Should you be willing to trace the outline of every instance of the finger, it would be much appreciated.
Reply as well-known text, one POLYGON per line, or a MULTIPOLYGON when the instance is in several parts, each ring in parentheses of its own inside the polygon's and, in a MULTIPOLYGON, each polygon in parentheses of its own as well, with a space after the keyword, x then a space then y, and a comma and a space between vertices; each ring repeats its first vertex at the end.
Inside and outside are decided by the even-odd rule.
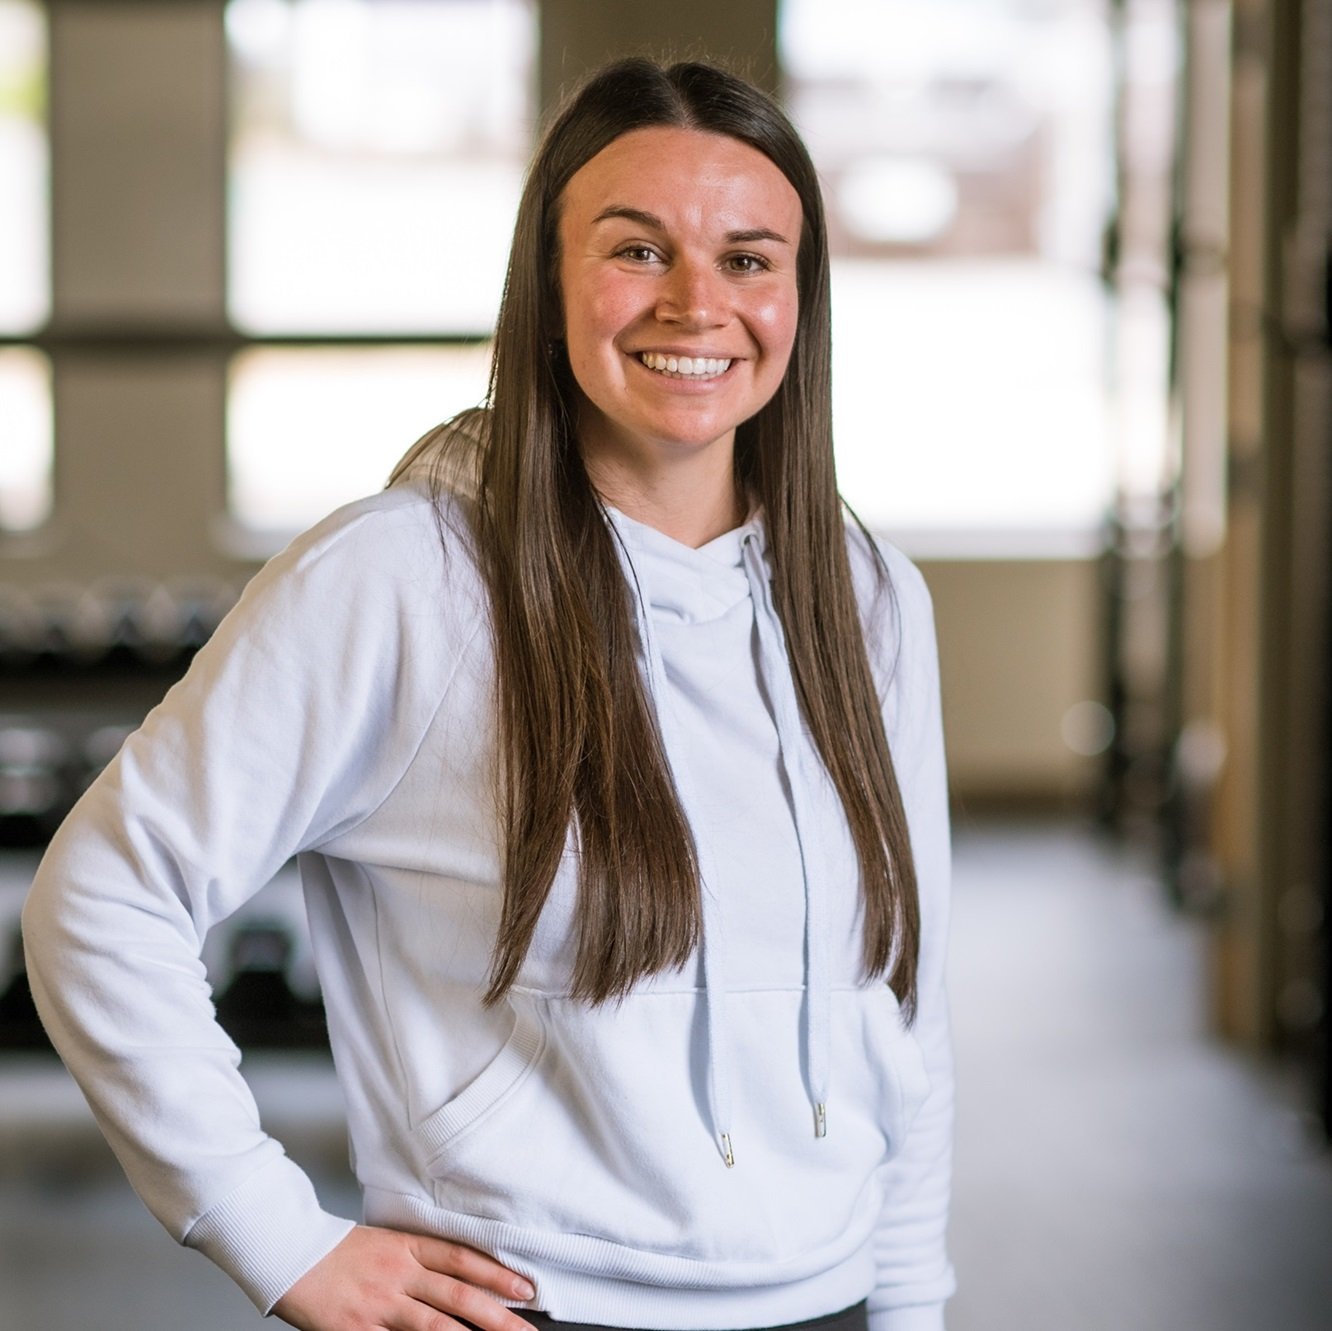
POLYGON ((476 1328, 480 1331, 532 1331, 532 1325, 496 1301, 480 1289, 448 1276, 432 1275, 418 1287, 408 1292, 415 1298, 417 1316, 412 1331, 450 1331, 451 1319, 456 1319, 465 1327, 476 1328))
POLYGON ((463 1244, 427 1236, 415 1236, 411 1250, 419 1264, 428 1271, 459 1278, 471 1284, 505 1297, 527 1300, 534 1297, 535 1290, 529 1281, 486 1254, 463 1244))

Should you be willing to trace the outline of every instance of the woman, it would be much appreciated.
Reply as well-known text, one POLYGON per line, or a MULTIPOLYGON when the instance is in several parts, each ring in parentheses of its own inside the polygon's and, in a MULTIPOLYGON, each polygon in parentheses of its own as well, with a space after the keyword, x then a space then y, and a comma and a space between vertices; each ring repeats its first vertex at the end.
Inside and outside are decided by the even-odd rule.
POLYGON ((570 1323, 629 1328, 755 1328, 795 1323, 905 1331, 943 1326, 951 1088, 942 976, 948 860, 943 764, 929 600, 912 566, 847 523, 835 489, 830 431, 827 245, 816 177, 794 130, 767 97, 717 69, 634 60, 609 67, 589 82, 547 132, 523 194, 495 348, 490 404, 421 440, 383 494, 338 511, 268 564, 181 682, 127 745, 52 842, 23 917, 33 987, 46 1023, 142 1196, 178 1239, 209 1254, 265 1310, 310 1331, 570 1323), (205 933, 296 854, 299 862, 367 1222, 358 1226, 323 1212, 306 1177, 261 1130, 230 1043, 215 1024, 198 950, 205 933))

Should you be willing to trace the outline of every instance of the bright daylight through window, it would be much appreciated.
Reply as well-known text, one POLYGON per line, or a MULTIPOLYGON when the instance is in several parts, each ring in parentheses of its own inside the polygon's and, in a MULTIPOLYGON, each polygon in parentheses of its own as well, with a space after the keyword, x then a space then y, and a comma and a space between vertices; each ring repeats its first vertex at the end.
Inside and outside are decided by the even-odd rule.
MULTIPOLYGON (((0 0, 0 334, 18 338, 34 332, 49 316, 48 201, 48 154, 45 121, 46 66, 45 29, 41 7, 30 0, 0 0)), ((31 349, 19 346, 0 349, 0 531, 37 528, 49 515, 52 499, 52 431, 50 374, 46 359, 31 349)))
POLYGON ((843 490, 865 520, 923 554, 1083 554, 1092 548, 1113 493, 1117 468, 1107 372, 1108 301, 1099 276, 1102 236, 1113 201, 1112 60, 1105 5, 1088 0, 785 0, 780 32, 788 105, 813 154, 826 188, 834 257, 834 391, 839 473, 843 490))
POLYGON ((229 499, 232 516, 244 527, 275 531, 299 528, 339 503, 378 488, 412 438, 485 394, 488 359, 484 344, 493 327, 534 115, 535 13, 523 0, 232 0, 225 11, 233 69, 234 105, 230 158, 229 307, 233 323, 248 334, 474 338, 476 345, 357 349, 256 348, 239 356, 233 367, 228 426, 229 499))

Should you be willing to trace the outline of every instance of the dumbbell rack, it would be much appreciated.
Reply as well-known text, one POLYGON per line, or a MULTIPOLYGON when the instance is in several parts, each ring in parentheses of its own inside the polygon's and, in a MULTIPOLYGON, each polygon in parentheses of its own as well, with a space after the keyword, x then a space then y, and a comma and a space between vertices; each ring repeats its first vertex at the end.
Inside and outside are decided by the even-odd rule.
MULTIPOLYGON (((235 598, 237 589, 220 582, 158 584, 109 580, 86 588, 52 587, 27 596, 0 589, 0 1051, 49 1049, 32 1004, 23 963, 19 918, 24 898, 45 845, 70 809, 149 711, 183 672, 235 598)), ((202 951, 222 1024, 241 1047, 325 1047, 326 1035, 298 879, 289 865, 238 913, 209 934, 202 951)))

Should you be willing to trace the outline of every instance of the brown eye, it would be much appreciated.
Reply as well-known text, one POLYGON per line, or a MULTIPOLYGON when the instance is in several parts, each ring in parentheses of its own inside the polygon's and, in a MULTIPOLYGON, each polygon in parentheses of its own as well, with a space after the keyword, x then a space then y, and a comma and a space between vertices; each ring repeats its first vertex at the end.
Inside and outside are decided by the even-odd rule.
POLYGON ((733 271, 745 274, 766 271, 770 265, 762 256, 746 253, 731 256, 727 262, 733 271))

